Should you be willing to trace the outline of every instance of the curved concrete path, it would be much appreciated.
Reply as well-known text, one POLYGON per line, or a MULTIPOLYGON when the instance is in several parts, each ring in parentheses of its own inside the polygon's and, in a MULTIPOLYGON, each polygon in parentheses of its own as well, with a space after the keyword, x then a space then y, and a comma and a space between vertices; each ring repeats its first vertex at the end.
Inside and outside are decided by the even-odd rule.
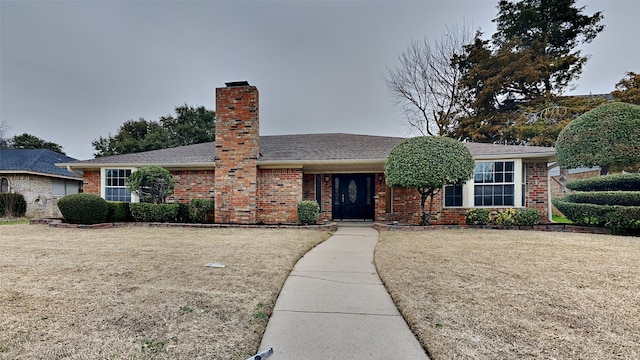
POLYGON ((305 255, 296 265, 286 281, 278 298, 261 343, 260 350, 272 347, 275 353, 268 360, 333 359, 429 359, 395 306, 377 274, 373 261, 373 255, 378 239, 377 231, 369 227, 350 227, 340 226, 334 235, 305 255))

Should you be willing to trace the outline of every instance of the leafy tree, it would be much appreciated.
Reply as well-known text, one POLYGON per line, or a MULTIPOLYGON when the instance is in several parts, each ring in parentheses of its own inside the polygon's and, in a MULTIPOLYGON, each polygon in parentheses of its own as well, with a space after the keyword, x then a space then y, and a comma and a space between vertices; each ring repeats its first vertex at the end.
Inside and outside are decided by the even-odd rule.
POLYGON ((137 121, 131 120, 126 121, 118 130, 115 136, 110 134, 107 138, 101 136, 97 139, 92 141, 93 148, 97 151, 93 156, 98 157, 155 150, 169 147, 170 141, 168 132, 158 123, 141 118, 137 121))
POLYGON ((627 72, 625 77, 616 84, 616 90, 612 92, 612 95, 616 101, 619 101, 633 104, 640 105, 640 74, 633 72, 627 72))
POLYGON ((397 145, 391 152, 384 165, 384 170, 387 184, 392 187, 400 187, 412 189, 417 189, 421 196, 421 225, 429 225, 433 208, 434 196, 446 185, 453 185, 462 184, 473 177, 474 169, 474 160, 468 149, 461 143, 451 138, 423 136, 408 139, 397 145), (429 213, 426 212, 425 205, 427 198, 430 198, 429 213))
POLYGON ((64 155, 63 147, 58 144, 53 142, 46 141, 40 138, 30 134, 24 133, 23 134, 15 136, 9 140, 10 147, 18 149, 47 149, 64 155))
POLYGON ((141 202, 158 204, 166 202, 166 197, 174 193, 175 182, 170 172, 162 167, 153 165, 138 169, 129 176, 126 184, 129 191, 139 196, 141 202))
POLYGON ((567 125, 560 133, 556 144, 558 165, 569 168, 601 166, 601 175, 606 175, 611 166, 631 166, 640 163, 640 106, 619 102, 612 102, 598 107, 582 115, 567 125))
POLYGON ((214 141, 215 139, 215 111, 207 110, 204 106, 194 107, 186 105, 175 107, 176 117, 169 115, 160 118, 160 122, 163 128, 168 131, 170 140, 173 146, 182 146, 214 141))
POLYGON ((464 47, 472 38, 472 34, 467 26, 452 28, 445 34, 431 44, 426 38, 422 41, 412 41, 404 52, 399 57, 399 65, 392 69, 387 69, 388 75, 383 77, 385 81, 389 94, 397 105, 401 108, 406 116, 409 127, 424 135, 431 135, 450 136, 457 126, 457 119, 464 110, 461 99, 464 95, 460 86, 461 70, 451 64, 451 59, 463 53, 464 47))
POLYGON ((519 111, 519 120, 512 126, 513 135, 517 142, 535 146, 554 146, 557 138, 560 132, 566 125, 579 116, 607 102, 607 98, 603 96, 564 96, 556 97, 554 96, 548 101, 522 106, 519 111))
POLYGON ((115 135, 111 135, 93 140, 92 144, 95 150, 94 156, 98 157, 154 150, 213 141, 215 137, 215 112, 201 106, 196 108, 186 105, 174 108, 177 114, 175 118, 170 115, 162 117, 159 122, 149 121, 142 118, 136 121, 128 120, 120 127, 115 135))
POLYGON ((525 0, 517 2, 501 0, 498 5, 498 16, 493 20, 497 26, 497 31, 492 37, 492 41, 482 39, 482 33, 478 32, 473 42, 465 47, 465 53, 453 59, 455 64, 464 72, 461 82, 470 95, 468 106, 472 110, 470 116, 462 120, 456 134, 458 138, 482 142, 496 142, 516 144, 525 142, 510 127, 523 120, 521 106, 537 107, 559 95, 579 76, 587 60, 587 56, 574 49, 581 44, 591 42, 604 27, 598 23, 604 18, 600 11, 590 16, 583 14, 585 7, 575 7, 575 0, 525 0))

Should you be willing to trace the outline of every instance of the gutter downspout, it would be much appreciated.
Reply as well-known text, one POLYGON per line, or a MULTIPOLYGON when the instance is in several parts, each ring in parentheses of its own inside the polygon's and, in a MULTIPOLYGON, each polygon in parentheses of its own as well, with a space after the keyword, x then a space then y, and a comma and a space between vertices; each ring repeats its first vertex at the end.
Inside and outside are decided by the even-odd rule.
POLYGON ((72 169, 70 164, 66 166, 67 171, 68 171, 79 176, 79 177, 83 178, 83 174, 82 174, 77 171, 72 169))

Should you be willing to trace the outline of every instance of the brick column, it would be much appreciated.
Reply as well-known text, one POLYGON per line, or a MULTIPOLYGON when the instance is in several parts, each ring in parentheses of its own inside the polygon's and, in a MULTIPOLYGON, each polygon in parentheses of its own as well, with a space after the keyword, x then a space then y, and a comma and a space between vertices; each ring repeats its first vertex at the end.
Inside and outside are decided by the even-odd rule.
POLYGON ((226 83, 226 87, 216 89, 216 141, 215 166, 215 223, 253 224, 257 222, 257 168, 256 161, 259 155, 258 89, 245 82, 226 83))

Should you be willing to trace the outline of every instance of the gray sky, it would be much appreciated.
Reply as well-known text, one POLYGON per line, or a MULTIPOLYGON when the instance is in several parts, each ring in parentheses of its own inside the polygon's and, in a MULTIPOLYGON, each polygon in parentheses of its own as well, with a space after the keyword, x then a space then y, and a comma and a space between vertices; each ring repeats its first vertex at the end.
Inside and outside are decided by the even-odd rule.
MULTIPOLYGON (((0 120, 9 125, 9 136, 26 133, 60 144, 69 156, 81 159, 93 158, 92 140, 115 132, 126 120, 142 118, 156 121, 163 115, 174 114, 174 107, 185 104, 215 109, 215 88, 229 81, 246 80, 259 88, 261 131, 262 135, 334 132, 397 136, 409 136, 401 113, 393 106, 381 77, 387 66, 396 66, 398 56, 412 39, 435 38, 445 33, 447 27, 466 23, 490 36, 496 30, 491 21, 496 15, 497 0, 421 1, 282 2, 156 1, 0 1, 0 120)), ((573 94, 609 93, 627 71, 640 72, 639 0, 582 1, 577 4, 586 7, 586 14, 604 10, 606 28, 593 42, 582 49, 591 56, 573 94)))

